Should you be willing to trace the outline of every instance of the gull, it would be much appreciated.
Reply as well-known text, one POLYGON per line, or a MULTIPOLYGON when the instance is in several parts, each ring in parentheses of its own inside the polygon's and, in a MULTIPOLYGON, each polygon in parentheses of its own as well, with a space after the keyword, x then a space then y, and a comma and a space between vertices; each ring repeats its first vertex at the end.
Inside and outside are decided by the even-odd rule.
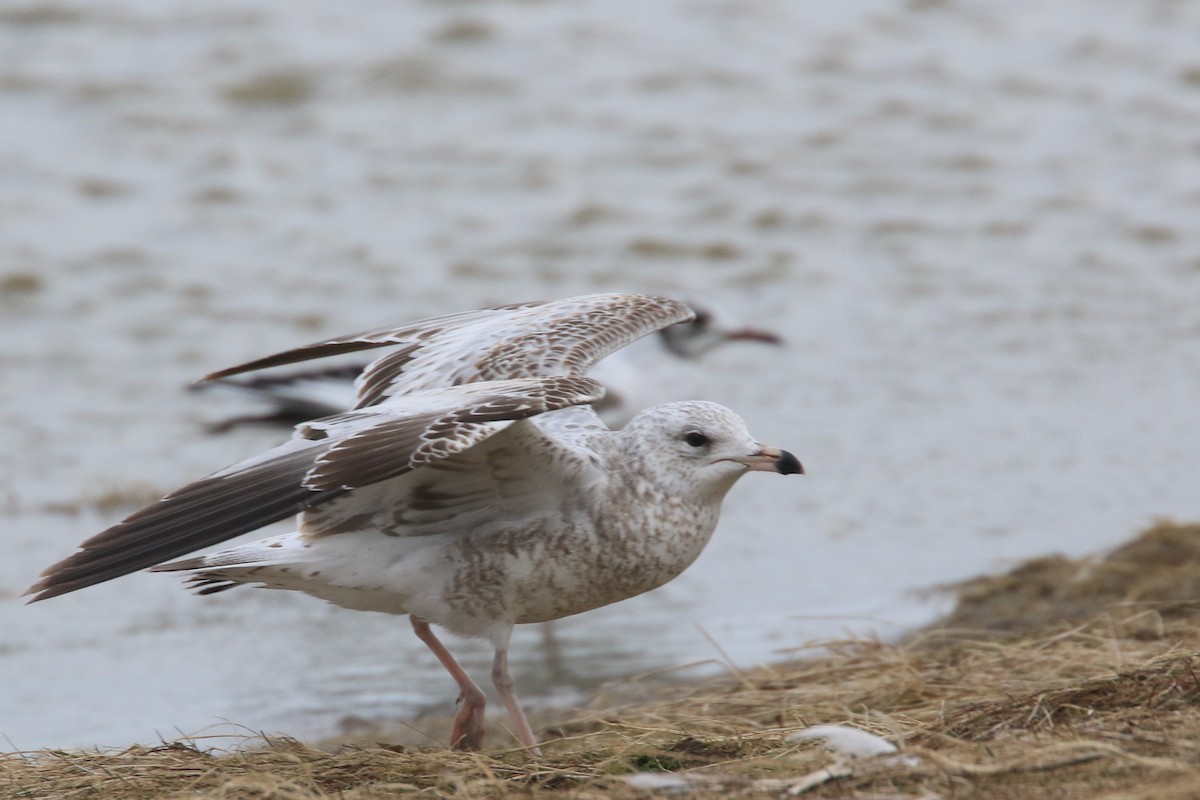
POLYGON ((605 426, 590 405, 603 397, 604 388, 585 374, 599 359, 644 335, 691 318, 693 310, 675 300, 631 294, 604 294, 483 309, 327 340, 213 373, 208 379, 340 353, 391 346, 360 375, 355 409, 301 424, 286 443, 184 486, 82 543, 78 551, 47 569, 26 593, 41 601, 141 570, 187 572, 192 586, 204 595, 245 584, 304 592, 346 608, 408 615, 413 630, 457 682, 462 703, 452 726, 451 746, 473 751, 482 748, 485 696, 430 627, 488 640, 494 651, 492 678, 519 742, 537 755, 537 742, 513 689, 506 656, 513 626, 562 618, 642 594, 672 580, 694 561, 711 538, 725 493, 748 471, 804 472, 790 452, 756 442, 735 412, 705 400, 668 403, 644 410, 618 432, 605 426), (185 560, 172 560, 296 514, 297 530, 185 560))
MULTIPOLYGON (((712 302, 701 303, 689 300, 687 304, 694 310, 694 318, 664 327, 596 364, 588 373, 606 388, 605 396, 595 404, 596 411, 610 428, 620 428, 638 411, 648 403, 647 380, 663 353, 685 361, 696 360, 725 344, 735 342, 755 342, 777 345, 782 343, 781 337, 770 331, 738 324, 728 313, 712 302)), ((356 401, 355 380, 366 367, 366 362, 359 361, 340 365, 245 377, 226 376, 193 384, 195 390, 221 389, 234 391, 271 404, 272 410, 264 414, 232 417, 210 426, 213 432, 220 433, 245 424, 264 423, 291 426, 310 420, 339 413, 353 407, 356 401)))

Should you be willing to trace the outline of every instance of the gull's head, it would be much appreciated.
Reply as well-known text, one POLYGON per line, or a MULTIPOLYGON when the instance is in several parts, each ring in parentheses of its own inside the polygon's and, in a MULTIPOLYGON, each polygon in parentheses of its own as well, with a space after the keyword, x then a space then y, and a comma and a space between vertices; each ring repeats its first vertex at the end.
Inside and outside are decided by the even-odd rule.
POLYGON ((769 471, 784 474, 803 474, 803 468, 797 458, 787 451, 759 443, 753 438, 742 419, 734 412, 720 405, 704 401, 686 401, 655 406, 638 414, 618 435, 625 439, 627 446, 635 449, 638 457, 648 470, 703 495, 723 496, 738 478, 750 471, 769 471))
POLYGON ((752 341, 777 345, 782 344, 782 339, 774 333, 753 327, 739 325, 726 313, 713 304, 702 304, 688 301, 695 313, 693 319, 663 328, 658 333, 665 348, 679 358, 690 359, 697 358, 725 343, 736 341, 752 341))

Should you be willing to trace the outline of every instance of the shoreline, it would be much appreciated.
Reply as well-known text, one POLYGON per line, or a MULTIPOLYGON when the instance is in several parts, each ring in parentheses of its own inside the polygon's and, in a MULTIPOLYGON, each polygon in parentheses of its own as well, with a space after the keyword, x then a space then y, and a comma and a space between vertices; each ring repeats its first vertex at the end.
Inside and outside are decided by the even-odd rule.
POLYGON ((259 739, 259 746, 230 752, 206 751, 202 738, 102 752, 45 750, 0 758, 0 784, 11 797, 118 796, 131 798, 318 797, 371 798, 423 793, 439 796, 527 797, 532 791, 557 791, 569 796, 641 797, 669 791, 676 796, 725 792, 747 797, 899 797, 984 796, 998 798, 1183 798, 1200 793, 1200 524, 1162 522, 1104 556, 1081 559, 1047 556, 959 585, 956 610, 896 643, 856 639, 813 643, 824 651, 806 659, 663 689, 656 700, 612 706, 603 696, 584 709, 536 720, 545 755, 537 762, 504 744, 503 714, 494 715, 487 740, 494 748, 478 754, 373 742, 324 743, 332 752, 284 738, 259 739), (804 730, 830 724, 867 733, 886 751, 858 758, 828 749, 804 730))

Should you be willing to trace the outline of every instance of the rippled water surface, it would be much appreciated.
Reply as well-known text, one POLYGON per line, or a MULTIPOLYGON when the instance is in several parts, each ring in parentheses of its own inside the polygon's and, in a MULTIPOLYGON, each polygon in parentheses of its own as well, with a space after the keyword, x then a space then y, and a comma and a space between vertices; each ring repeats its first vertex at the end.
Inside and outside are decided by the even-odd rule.
MULTIPOLYGON (((7 460, 0 477, 0 730, 14 747, 113 745, 213 730, 221 721, 317 739, 353 724, 393 723, 452 708, 453 685, 400 619, 343 611, 302 596, 249 590, 196 599, 169 576, 140 574, 29 608, 18 597, 44 566, 161 492, 272 445, 280 434, 259 430, 210 437, 204 424, 250 408, 236 399, 184 393, 185 383, 212 369, 328 335, 493 303, 615 289, 666 290, 716 299, 736 316, 785 335, 787 348, 728 347, 695 366, 663 362, 651 370, 661 398, 704 396, 738 408, 759 438, 797 452, 810 473, 799 479, 753 474, 731 492, 721 528, 703 558, 675 584, 635 600, 517 636, 512 666, 530 703, 577 703, 599 682, 713 658, 744 666, 779 658, 810 639, 855 631, 892 635, 936 612, 921 590, 1048 551, 1086 553, 1114 545, 1157 516, 1200 518, 1200 312, 1200 5, 1167 1, 785 3, 751 0, 415 2, 47 2, 0 5, 0 448, 7 460)), ((487 647, 457 642, 473 672, 486 679, 487 647)))

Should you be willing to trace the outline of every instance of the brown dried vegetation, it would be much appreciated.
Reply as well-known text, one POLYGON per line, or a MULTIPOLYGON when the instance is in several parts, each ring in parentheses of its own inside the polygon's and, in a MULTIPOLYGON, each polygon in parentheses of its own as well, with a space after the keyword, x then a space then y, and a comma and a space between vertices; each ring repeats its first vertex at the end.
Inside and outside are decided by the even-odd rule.
POLYGON ((0 795, 16 798, 390 798, 410 794, 431 797, 511 798, 542 794, 574 798, 676 796, 904 798, 1188 798, 1200 796, 1200 663, 1196 590, 1200 584, 1200 525, 1161 524, 1104 558, 1075 561, 1057 557, 1026 563, 1007 574, 962 585, 959 607, 942 622, 894 645, 868 641, 825 642, 818 655, 776 667, 673 690, 655 703, 580 712, 559 725, 539 761, 516 749, 469 754, 375 744, 321 751, 288 739, 272 739, 233 753, 206 752, 201 742, 130 748, 122 752, 20 752, 0 759, 0 795), (850 759, 788 735, 816 724, 846 724, 897 743, 899 754, 850 759))

